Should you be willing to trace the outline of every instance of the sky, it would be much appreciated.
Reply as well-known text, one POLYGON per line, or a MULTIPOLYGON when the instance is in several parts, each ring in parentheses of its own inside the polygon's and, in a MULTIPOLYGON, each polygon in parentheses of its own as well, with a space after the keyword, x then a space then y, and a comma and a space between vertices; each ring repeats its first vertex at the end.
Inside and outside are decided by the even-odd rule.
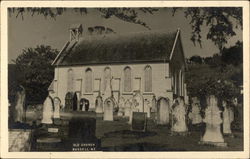
MULTIPOLYGON (((88 27, 97 26, 103 26, 112 28, 115 32, 125 34, 131 32, 149 31, 148 29, 141 25, 122 21, 114 17, 107 19, 103 18, 97 10, 93 9, 89 9, 87 14, 82 15, 73 11, 72 9, 67 9, 61 16, 57 16, 55 20, 49 17, 46 18, 42 15, 35 15, 33 16, 29 13, 24 13, 23 20, 21 16, 10 15, 8 18, 8 62, 11 63, 21 54, 23 49, 31 47, 33 48, 39 45, 50 45, 53 49, 57 49, 60 51, 64 45, 69 39, 69 28, 71 24, 82 24, 84 30, 86 31, 88 27)), ((184 52, 186 58, 196 55, 203 57, 211 56, 219 51, 212 41, 206 39, 207 28, 204 25, 202 35, 202 48, 198 45, 195 46, 190 39, 191 35, 191 26, 189 23, 189 19, 185 19, 183 11, 178 11, 175 16, 172 16, 171 10, 162 9, 152 15, 142 13, 138 15, 138 18, 146 23, 150 27, 152 31, 161 31, 172 32, 180 28, 182 41, 184 52)), ((242 41, 242 30, 238 29, 235 36, 229 39, 226 47, 233 46, 237 40, 242 41)))

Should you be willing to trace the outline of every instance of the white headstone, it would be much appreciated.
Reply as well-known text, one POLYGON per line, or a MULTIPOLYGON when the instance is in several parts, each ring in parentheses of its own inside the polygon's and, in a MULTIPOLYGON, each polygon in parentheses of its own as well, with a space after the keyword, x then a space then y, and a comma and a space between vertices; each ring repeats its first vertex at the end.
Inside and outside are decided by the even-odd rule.
POLYGON ((54 112, 53 117, 56 118, 60 118, 60 106, 61 102, 59 98, 57 97, 55 97, 54 100, 54 112))
POLYGON ((103 113, 103 101, 101 96, 99 94, 96 98, 95 107, 95 112, 98 113, 103 113))
POLYGON ((44 102, 43 107, 43 118, 41 122, 41 123, 48 124, 52 124, 53 109, 53 105, 51 97, 48 96, 44 102))
POLYGON ((202 122, 202 118, 200 112, 201 108, 200 107, 200 102, 198 98, 196 97, 192 97, 192 102, 191 107, 192 105, 192 110, 189 114, 189 118, 191 119, 193 125, 194 124, 198 124, 202 122))
POLYGON ((124 116, 129 117, 130 115, 132 103, 131 104, 130 100, 126 100, 124 110, 124 116))
POLYGON ((234 117, 232 108, 228 107, 226 101, 223 101, 222 104, 224 108, 223 115, 223 133, 226 134, 230 134, 232 133, 231 128, 231 122, 232 122, 234 117))
POLYGON ((113 121, 113 112, 114 104, 115 104, 113 100, 110 98, 109 98, 105 100, 104 105, 104 116, 103 120, 108 121, 113 121))
POLYGON ((186 108, 184 102, 184 100, 182 98, 178 97, 177 100, 178 104, 173 108, 172 116, 173 114, 173 120, 172 131, 177 132, 185 132, 189 129, 187 129, 186 120, 186 108))
POLYGON ((221 116, 221 112, 218 107, 217 104, 217 98, 214 96, 212 95, 207 98, 207 103, 208 105, 205 111, 205 117, 203 121, 206 123, 206 130, 204 136, 203 136, 201 141, 203 142, 216 143, 223 143, 224 141, 220 128, 220 126, 222 122, 221 116))
POLYGON ((158 124, 162 125, 169 124, 169 120, 170 108, 168 99, 167 99, 163 97, 162 97, 158 99, 157 104, 157 124, 158 124))

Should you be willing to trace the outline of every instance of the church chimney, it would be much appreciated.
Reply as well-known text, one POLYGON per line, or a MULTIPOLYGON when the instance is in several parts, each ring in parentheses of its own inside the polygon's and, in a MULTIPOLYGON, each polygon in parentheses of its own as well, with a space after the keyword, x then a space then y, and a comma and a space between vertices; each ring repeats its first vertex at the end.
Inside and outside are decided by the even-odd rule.
POLYGON ((82 24, 72 24, 70 27, 70 41, 76 40, 74 41, 79 41, 79 39, 82 35, 83 31, 82 24))

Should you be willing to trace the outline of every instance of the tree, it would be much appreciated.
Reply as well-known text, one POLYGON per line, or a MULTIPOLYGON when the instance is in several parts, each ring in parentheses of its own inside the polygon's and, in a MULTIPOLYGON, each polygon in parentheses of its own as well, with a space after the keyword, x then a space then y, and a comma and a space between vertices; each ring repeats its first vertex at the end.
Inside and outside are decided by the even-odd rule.
POLYGON ((47 88, 48 88, 50 84, 54 77, 54 69, 52 65, 51 64, 55 58, 58 53, 58 51, 54 49, 53 49, 49 46, 40 45, 35 48, 27 48, 23 50, 21 56, 20 54, 14 62, 16 66, 17 71, 22 73, 24 77, 20 79, 17 83, 23 85, 26 90, 26 93, 27 101, 32 102, 41 102, 45 99, 48 94, 47 88))
POLYGON ((195 55, 191 57, 190 57, 189 61, 193 63, 200 64, 202 64, 202 58, 199 56, 195 55))
POLYGON ((221 60, 226 64, 232 64, 236 66, 243 63, 243 43, 239 41, 238 41, 235 46, 233 46, 229 48, 223 48, 222 53, 221 60))
MULTIPOLYGON (((177 11, 181 10, 184 12, 184 16, 188 19, 190 24, 192 28, 192 31, 190 39, 194 44, 199 43, 202 47, 202 38, 201 33, 203 30, 202 26, 206 25, 208 28, 207 37, 205 38, 212 40, 217 47, 221 50, 227 42, 228 38, 236 35, 235 28, 242 27, 242 7, 196 7, 178 8, 171 8, 173 17, 177 11)), ((145 22, 141 21, 138 15, 140 13, 153 14, 161 9, 159 8, 96 8, 100 13, 100 15, 104 18, 116 17, 117 18, 124 21, 141 25, 149 29, 151 28, 145 22)), ((33 17, 34 14, 39 14, 44 15, 47 19, 47 17, 51 17, 55 19, 58 16, 63 14, 66 10, 66 8, 9 8, 10 15, 15 14, 17 18, 20 14, 23 19, 23 13, 26 12, 30 13, 33 17)), ((88 14, 88 8, 74 8, 74 12, 84 15, 88 14)), ((163 9, 169 9, 168 7, 163 9)))

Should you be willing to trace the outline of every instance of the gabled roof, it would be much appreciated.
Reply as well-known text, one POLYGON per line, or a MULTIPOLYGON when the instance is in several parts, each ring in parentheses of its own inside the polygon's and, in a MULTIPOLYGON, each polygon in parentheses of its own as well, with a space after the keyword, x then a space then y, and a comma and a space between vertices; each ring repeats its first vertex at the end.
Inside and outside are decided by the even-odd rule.
POLYGON ((52 64, 58 66, 84 65, 91 64, 101 64, 124 63, 129 63, 152 62, 162 62, 170 60, 171 51, 172 53, 174 48, 179 30, 176 32, 171 33, 161 32, 144 32, 125 34, 113 34, 95 35, 89 36, 85 35, 77 41, 71 41, 67 43, 56 58, 52 64))

